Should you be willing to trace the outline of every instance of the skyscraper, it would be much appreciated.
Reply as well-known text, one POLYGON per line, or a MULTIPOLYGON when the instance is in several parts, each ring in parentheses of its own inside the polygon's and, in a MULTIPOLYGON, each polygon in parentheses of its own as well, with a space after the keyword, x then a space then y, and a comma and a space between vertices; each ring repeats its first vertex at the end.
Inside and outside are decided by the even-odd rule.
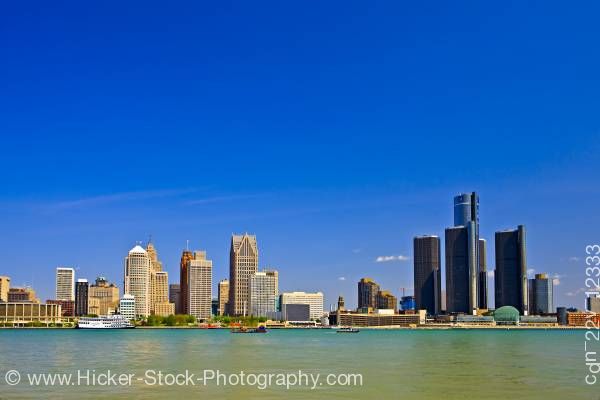
POLYGON ((441 311, 441 265, 440 240, 438 236, 423 236, 419 237, 415 237, 413 242, 414 252, 414 283, 415 301, 417 310, 425 309, 429 315, 438 315, 441 311))
POLYGON ((218 287, 218 299, 219 303, 218 314, 221 315, 225 315, 227 311, 227 305, 229 298, 229 292, 230 288, 229 281, 230 280, 224 279, 219 282, 218 287))
POLYGON ((523 225, 519 225, 516 230, 508 230, 495 233, 495 257, 496 261, 495 278, 495 307, 512 306, 516 308, 523 314, 528 313, 528 292, 526 258, 526 242, 525 229, 523 225))
POLYGON ((175 305, 169 302, 169 294, 168 273, 162 269, 162 262, 159 261, 157 251, 152 243, 148 243, 146 251, 150 260, 150 310, 152 314, 167 316, 175 313, 175 305))
POLYGON ((530 279, 528 288, 529 292, 529 312, 535 315, 552 313, 554 311, 553 300, 553 280, 548 278, 547 274, 536 274, 534 279, 530 279))
MULTIPOLYGON (((459 294, 462 296, 466 295, 466 299, 460 299, 454 298, 452 304, 447 304, 447 308, 455 307, 460 304, 459 310, 452 312, 462 312, 471 314, 475 312, 477 308, 482 308, 483 294, 480 293, 481 259, 479 255, 480 248, 479 235, 479 196, 474 192, 467 194, 461 194, 454 197, 454 229, 464 229, 466 236, 455 231, 453 238, 457 240, 459 237, 462 243, 458 243, 452 240, 454 249, 460 248, 464 250, 466 248, 465 260, 460 260, 455 257, 462 257, 462 253, 453 255, 446 252, 446 259, 454 260, 453 265, 460 268, 465 267, 461 263, 466 262, 466 271, 467 278, 465 294, 459 294)), ((454 281, 454 283, 459 285, 454 288, 462 290, 462 282, 454 281)), ((454 271, 456 276, 460 275, 466 272, 460 269, 460 271, 454 271)), ((446 241, 448 241, 448 229, 447 232, 446 241)), ((446 266, 447 273, 449 271, 448 266, 446 266)), ((456 291, 454 295, 458 295, 456 291)))
POLYGON ((488 309, 488 299, 487 276, 487 240, 479 238, 479 243, 479 283, 479 288, 478 292, 479 296, 479 309, 488 309))
POLYGON ((212 313, 211 307, 212 303, 212 261, 206 259, 206 251, 196 251, 192 259, 188 261, 187 269, 188 275, 187 279, 188 287, 188 300, 189 314, 194 316, 199 320, 205 320, 210 318, 212 313))
POLYGON ((116 310, 119 304, 119 288, 114 284, 110 283, 103 277, 97 277, 94 284, 90 285, 89 290, 89 298, 88 311, 90 314, 107 315, 116 310))
POLYGON ((377 301, 377 309, 391 309, 397 312, 398 308, 398 302, 397 298, 388 291, 384 290, 378 292, 376 297, 377 301))
POLYGON ((276 307, 278 294, 278 272, 273 270, 267 270, 263 271, 257 272, 250 277, 249 286, 250 299, 249 304, 249 314, 258 317, 266 317, 268 313, 273 313, 276 311, 276 307))
POLYGON ((56 300, 60 300, 75 301, 75 272, 73 268, 59 267, 56 270, 56 300))
POLYGON ((176 315, 177 314, 181 314, 183 313, 181 303, 181 293, 180 284, 170 284, 169 287, 169 301, 175 305, 174 307, 176 315))
POLYGON ((89 284, 87 279, 78 279, 76 284, 75 291, 75 316, 84 316, 88 314, 88 304, 89 288, 89 284))
POLYGON ((0 276, 0 302, 8 302, 8 294, 10 286, 10 278, 6 276, 0 276))
POLYGON ((230 290, 229 301, 230 315, 245 315, 248 313, 249 299, 249 281, 251 276, 258 271, 258 249, 256 236, 245 234, 243 235, 232 235, 230 254, 230 290))
POLYGON ((379 285, 370 278, 362 278, 358 283, 358 308, 361 309, 368 308, 377 309, 377 294, 380 289, 379 285))
POLYGON ((188 262, 193 258, 193 254, 190 250, 186 248, 182 253, 180 261, 180 285, 181 307, 181 313, 185 314, 189 314, 189 305, 188 282, 188 270, 187 272, 188 262))
POLYGON ((464 227, 453 227, 445 229, 445 253, 446 275, 446 309, 448 313, 465 313, 470 314, 473 312, 474 300, 470 295, 470 290, 469 286, 471 282, 469 272, 469 261, 468 230, 464 227))
POLYGON ((125 275, 124 284, 124 294, 128 294, 134 296, 135 302, 135 316, 146 317, 150 315, 151 308, 150 304, 151 296, 150 279, 151 261, 146 251, 139 245, 136 246, 130 250, 124 262, 125 275))

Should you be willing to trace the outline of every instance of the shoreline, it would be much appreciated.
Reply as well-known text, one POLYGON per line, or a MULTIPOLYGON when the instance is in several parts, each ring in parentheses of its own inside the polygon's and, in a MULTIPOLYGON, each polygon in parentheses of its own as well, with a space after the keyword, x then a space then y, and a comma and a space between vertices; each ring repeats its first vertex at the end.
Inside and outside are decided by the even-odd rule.
MULTIPOLYGON (((542 326, 429 326, 411 327, 389 326, 384 326, 380 327, 355 327, 361 330, 370 331, 388 331, 392 330, 405 331, 428 331, 467 330, 501 330, 505 331, 518 330, 556 330, 560 331, 583 330, 589 330, 589 328, 582 326, 550 326, 546 327, 542 326)), ((201 330, 205 331, 216 330, 231 330, 230 327, 207 328, 196 326, 138 326, 134 329, 149 330, 201 330)), ((0 327, 0 330, 96 330, 114 330, 112 329, 80 329, 73 327, 0 327)), ((333 331, 337 328, 316 327, 318 328, 294 327, 272 327, 267 330, 290 330, 333 331)))

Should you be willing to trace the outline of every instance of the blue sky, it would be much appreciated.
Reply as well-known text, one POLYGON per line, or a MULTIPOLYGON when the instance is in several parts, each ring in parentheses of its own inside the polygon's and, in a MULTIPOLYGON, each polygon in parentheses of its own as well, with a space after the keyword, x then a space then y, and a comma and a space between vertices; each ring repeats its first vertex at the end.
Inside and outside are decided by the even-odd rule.
MULTIPOLYGON (((525 223, 528 231, 528 268, 557 275, 556 304, 582 306, 584 245, 600 242, 598 207, 600 72, 598 5, 592 2, 566 6, 554 2, 456 3, 346 2, 269 2, 169 3, 159 2, 83 4, 76 2, 5 4, 0 19, 0 231, 0 273, 11 276, 15 285, 32 284, 43 299, 53 297, 54 269, 60 265, 76 266, 80 277, 91 279, 100 274, 121 284, 123 259, 135 242, 152 236, 173 283, 178 279, 178 260, 187 238, 194 249, 205 249, 214 263, 214 281, 227 277, 230 233, 248 232, 258 234, 261 266, 279 269, 281 290, 323 290, 328 307, 342 293, 350 306, 356 304, 356 281, 368 275, 396 294, 412 293, 412 236, 423 234, 439 234, 452 224, 452 197, 459 192, 477 190, 481 198, 481 233, 492 245, 494 231, 525 223), (397 256, 390 262, 375 262, 379 256, 397 256)), ((493 245, 488 252, 488 265, 493 268, 493 245)))

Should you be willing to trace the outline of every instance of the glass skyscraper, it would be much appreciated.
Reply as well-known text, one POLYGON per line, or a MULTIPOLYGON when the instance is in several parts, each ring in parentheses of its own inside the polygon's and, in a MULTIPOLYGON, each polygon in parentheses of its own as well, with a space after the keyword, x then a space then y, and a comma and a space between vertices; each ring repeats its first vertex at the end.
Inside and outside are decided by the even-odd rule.
POLYGON ((416 309, 420 310, 425 309, 429 315, 436 315, 440 313, 441 309, 441 271, 440 240, 438 236, 422 236, 414 238, 414 288, 416 309))
POLYGON ((523 314, 529 312, 528 301, 528 285, 526 271, 526 252, 525 229, 521 224, 516 230, 511 230, 496 232, 495 237, 496 262, 495 279, 495 305, 496 309, 503 306, 512 306, 516 308, 523 314))

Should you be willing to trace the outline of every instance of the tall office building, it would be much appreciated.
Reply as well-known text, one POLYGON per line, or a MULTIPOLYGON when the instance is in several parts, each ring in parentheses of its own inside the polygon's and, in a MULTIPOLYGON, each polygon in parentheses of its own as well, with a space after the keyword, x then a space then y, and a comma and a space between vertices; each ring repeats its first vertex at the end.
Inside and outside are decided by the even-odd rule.
POLYGON ((479 298, 479 309, 488 309, 488 299, 487 276, 487 240, 479 238, 479 255, 478 253, 479 260, 479 288, 478 292, 479 298))
POLYGON ((76 283, 75 290, 75 316, 84 316, 88 314, 88 304, 89 288, 89 284, 87 279, 78 279, 76 283))
POLYGON ((249 291, 250 295, 249 306, 249 314, 258 317, 266 317, 268 313, 274 313, 276 309, 278 293, 278 272, 273 270, 267 270, 263 271, 257 272, 250 277, 249 284, 249 291))
POLYGON ((119 305, 119 295, 120 297, 119 288, 114 284, 108 282, 106 278, 102 277, 97 277, 94 284, 89 286, 89 295, 88 314, 107 315, 114 313, 117 309, 119 305))
POLYGON ((119 304, 119 314, 128 319, 131 320, 135 319, 137 311, 136 310, 136 304, 135 297, 130 294, 124 294, 124 296, 120 299, 119 304))
POLYGON ((0 276, 0 302, 8 302, 8 294, 10 286, 10 278, 6 276, 0 276))
POLYGON ((391 309, 397 312, 398 308, 398 302, 397 298, 388 291, 384 290, 385 291, 379 291, 376 298, 377 300, 377 309, 391 309))
POLYGON ((377 307, 377 294, 380 289, 379 285, 370 278, 362 278, 358 283, 358 308, 361 309, 369 308, 376 309, 377 307))
POLYGON ((230 251, 230 276, 229 315, 245 315, 248 313, 249 299, 249 283, 250 277, 258 271, 258 249, 256 236, 245 234, 243 235, 232 235, 230 251))
POLYGON ((495 307, 512 306, 518 309, 522 314, 526 314, 529 310, 528 305, 528 293, 526 257, 526 239, 524 226, 520 225, 516 230, 511 230, 496 232, 495 237, 495 257, 496 261, 495 278, 495 307))
POLYGON ((169 301, 174 304, 175 313, 178 314, 183 314, 181 303, 181 295, 180 284, 170 284, 169 287, 169 301))
POLYGON ((480 296, 479 292, 480 286, 479 280, 481 268, 480 264, 479 249, 480 245, 479 240, 479 196, 474 192, 467 194, 461 194, 454 197, 454 227, 462 227, 466 229, 467 233, 467 247, 468 285, 468 295, 469 313, 474 313, 477 308, 482 308, 480 305, 480 296))
MULTIPOLYGON (((323 293, 319 292, 314 293, 298 292, 285 292, 280 295, 280 301, 281 307, 288 304, 308 304, 310 307, 310 318, 316 320, 320 319, 323 315, 323 306, 324 298, 323 293)), ((343 305, 343 297, 342 300, 342 307, 343 305)))
POLYGON ((187 278, 188 288, 188 305, 189 309, 188 314, 192 315, 199 320, 205 320, 211 318, 212 310, 211 311, 212 299, 212 261, 206 259, 206 251, 196 251, 192 259, 188 261, 187 270, 188 274, 187 278))
POLYGON ((192 252, 187 248, 182 253, 180 261, 180 292, 181 314, 189 314, 189 305, 188 280, 188 269, 187 271, 189 261, 194 257, 192 252))
POLYGON ((470 294, 469 284, 470 285, 469 265, 468 230, 464 227, 453 227, 445 229, 445 253, 446 275, 446 311, 449 313, 462 313, 471 314, 473 310, 473 298, 470 294))
POLYGON ((151 308, 150 303, 151 298, 150 277, 151 261, 146 251, 139 245, 136 246, 130 250, 124 262, 125 275, 124 284, 124 294, 134 296, 135 302, 135 316, 146 317, 150 315, 151 308))
POLYGON ((547 314, 554 312, 553 299, 553 279, 548 278, 547 274, 536 274, 534 279, 529 279, 528 293, 529 299, 528 303, 529 307, 529 312, 534 315, 547 314))
POLYGON ((414 266, 414 288, 416 309, 419 310, 425 309, 429 315, 438 315, 441 311, 441 263, 440 240, 438 236, 421 236, 414 238, 413 244, 414 266))
POLYGON ((75 301, 75 272, 73 268, 59 267, 56 270, 56 300, 75 301))
POLYGON ((150 312, 156 315, 167 316, 175 313, 175 305, 169 301, 169 294, 168 273, 162 269, 162 262, 159 262, 157 250, 151 242, 147 246, 146 251, 150 260, 150 312))
POLYGON ((218 303, 219 301, 218 315, 225 315, 227 311, 227 305, 229 298, 229 292, 230 288, 229 281, 230 280, 224 279, 219 282, 218 287, 218 303))

